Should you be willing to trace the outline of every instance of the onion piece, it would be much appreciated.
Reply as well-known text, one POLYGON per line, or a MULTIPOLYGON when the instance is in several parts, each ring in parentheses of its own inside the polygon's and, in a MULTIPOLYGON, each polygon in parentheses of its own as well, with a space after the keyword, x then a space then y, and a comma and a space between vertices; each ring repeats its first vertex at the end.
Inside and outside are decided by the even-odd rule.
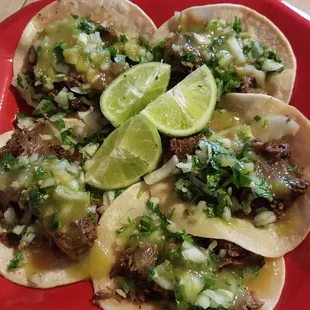
POLYGON ((17 223, 17 219, 15 211, 12 207, 9 207, 4 213, 4 217, 5 223, 9 225, 13 225, 17 223))
POLYGON ((144 176, 144 182, 145 180, 146 184, 151 185, 156 183, 166 178, 172 174, 173 174, 174 170, 175 170, 176 166, 179 162, 178 158, 175 154, 171 159, 160 168, 144 176))

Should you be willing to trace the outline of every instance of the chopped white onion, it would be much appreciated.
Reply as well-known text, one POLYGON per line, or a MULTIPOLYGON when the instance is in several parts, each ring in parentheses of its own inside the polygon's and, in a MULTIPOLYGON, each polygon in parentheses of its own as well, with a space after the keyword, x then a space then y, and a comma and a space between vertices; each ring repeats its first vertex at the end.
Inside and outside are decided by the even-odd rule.
POLYGON ((17 223, 17 219, 15 211, 12 207, 9 207, 4 213, 4 217, 5 223, 9 225, 13 225, 17 223))
POLYGON ((176 166, 179 162, 178 158, 175 154, 171 159, 160 168, 144 176, 144 180, 146 184, 151 185, 156 183, 166 178, 172 174, 173 174, 174 170, 175 170, 176 166))
POLYGON ((276 222, 277 219, 275 213, 272 211, 263 211, 256 215, 253 221, 254 221, 254 225, 257 227, 265 227, 275 222, 276 222))

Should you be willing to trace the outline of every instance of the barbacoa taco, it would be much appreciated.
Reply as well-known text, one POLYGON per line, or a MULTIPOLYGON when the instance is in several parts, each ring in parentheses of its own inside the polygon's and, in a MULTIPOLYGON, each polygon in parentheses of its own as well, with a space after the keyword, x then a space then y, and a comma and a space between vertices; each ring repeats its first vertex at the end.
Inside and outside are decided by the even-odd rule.
POLYGON ((32 131, 25 129, 17 129, 13 132, 6 133, 0 136, 0 270, 0 274, 12 281, 21 285, 42 288, 48 288, 80 281, 89 277, 88 258, 88 252, 97 236, 96 227, 98 217, 96 209, 100 202, 85 189, 84 175, 81 167, 82 157, 80 153, 76 152, 72 153, 59 145, 48 143, 41 138, 35 127, 32 131))
POLYGON ((103 215, 98 226, 98 238, 92 250, 90 262, 95 265, 92 276, 95 290, 94 300, 102 309, 109 310, 124 309, 128 310, 141 309, 266 309, 273 309, 278 301, 283 287, 285 275, 285 266, 283 258, 268 259, 245 250, 231 242, 204 238, 204 232, 208 230, 208 225, 204 226, 199 238, 190 234, 171 220, 171 215, 166 215, 159 210, 158 199, 150 197, 149 188, 143 183, 138 183, 129 188, 116 199, 103 215))
POLYGON ((174 17, 167 21, 157 30, 152 39, 152 44, 157 52, 156 57, 172 65, 173 79, 172 83, 176 83, 189 73, 203 64, 207 64, 216 79, 218 90, 218 98, 223 94, 230 92, 253 93, 266 93, 284 101, 288 103, 290 99, 294 85, 296 70, 296 60, 289 42, 280 30, 269 20, 264 16, 249 8, 240 5, 228 4, 217 4, 193 7, 180 12, 176 12, 174 17))
POLYGON ((102 141, 102 137, 112 129, 107 127, 108 122, 100 111, 99 102, 102 91, 119 75, 132 66, 141 62, 151 61, 153 57, 146 42, 156 29, 155 25, 141 9, 129 1, 81 0, 74 1, 64 0, 59 0, 48 5, 32 18, 23 32, 16 50, 13 62, 14 76, 13 84, 18 88, 19 92, 28 104, 35 107, 30 118, 22 114, 17 116, 17 126, 22 129, 32 130, 37 124, 44 122, 44 139, 50 142, 54 139, 71 150, 83 148, 82 152, 88 157, 92 156, 102 141))
POLYGON ((309 151, 305 146, 310 130, 309 121, 296 108, 284 104, 280 100, 266 95, 250 94, 227 94, 223 98, 204 132, 190 138, 170 140, 170 156, 174 154, 169 163, 144 178, 147 183, 151 185, 151 195, 160 199, 160 205, 174 211, 172 219, 189 233, 198 236, 223 239, 233 242, 254 253, 267 257, 279 257, 292 250, 306 237, 310 228, 310 215, 308 211, 309 195, 309 151), (156 182, 166 176, 168 167, 175 175, 161 182, 156 182))

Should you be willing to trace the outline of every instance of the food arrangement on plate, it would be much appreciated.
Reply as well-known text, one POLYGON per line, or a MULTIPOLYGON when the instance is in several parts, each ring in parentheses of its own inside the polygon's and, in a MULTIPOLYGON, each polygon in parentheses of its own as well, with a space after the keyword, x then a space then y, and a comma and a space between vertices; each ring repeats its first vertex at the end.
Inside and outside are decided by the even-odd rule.
POLYGON ((306 237, 310 229, 310 214, 307 210, 309 197, 310 151, 304 148, 310 129, 309 120, 289 103, 295 82, 296 60, 289 42, 282 33, 270 20, 249 8, 231 3, 193 7, 179 12, 157 29, 152 21, 140 8, 128 1, 60 0, 50 4, 32 18, 21 36, 13 61, 14 76, 13 83, 20 95, 33 109, 31 115, 17 114, 15 131, 4 133, 0 138, 0 196, 1 214, 0 273, 14 283, 35 288, 49 288, 64 285, 91 278, 94 289, 93 301, 103 309, 275 309, 285 282, 285 262, 283 256, 297 247, 306 237))

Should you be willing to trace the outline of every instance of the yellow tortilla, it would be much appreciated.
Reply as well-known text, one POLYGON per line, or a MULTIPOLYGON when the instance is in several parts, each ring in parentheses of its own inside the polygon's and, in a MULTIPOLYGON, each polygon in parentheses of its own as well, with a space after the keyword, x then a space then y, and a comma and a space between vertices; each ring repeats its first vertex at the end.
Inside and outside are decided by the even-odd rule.
MULTIPOLYGON (((246 219, 241 219, 233 218, 231 223, 227 223, 221 219, 215 218, 209 218, 204 215, 195 219, 183 215, 183 211, 187 208, 196 208, 190 203, 184 202, 179 199, 173 189, 174 180, 170 178, 161 182, 151 186, 151 195, 159 198, 163 209, 165 213, 174 208, 173 220, 180 224, 189 233, 198 236, 209 238, 224 239, 233 242, 250 251, 265 257, 280 257, 297 247, 307 235, 310 229, 310 213, 309 211, 310 191, 296 199, 291 207, 287 210, 284 218, 271 225, 264 229, 255 227, 252 222, 246 219)), ((266 95, 248 94, 229 94, 224 97, 220 105, 240 118, 242 123, 252 124, 255 116, 258 115, 264 118, 271 115, 284 115, 296 120, 301 127, 294 137, 285 137, 285 140, 291 145, 293 162, 299 166, 304 179, 310 180, 310 149, 306 147, 310 131, 310 123, 297 109, 291 106, 285 105, 278 99, 266 95)))
MULTIPOLYGON (((90 278, 89 277, 88 257, 79 262, 73 261, 64 255, 60 255, 47 249, 41 249, 22 251, 25 258, 21 263, 21 268, 16 269, 16 271, 8 271, 7 268, 15 253, 14 249, 8 247, 0 242, 0 274, 9 280, 20 285, 31 287, 44 288, 50 288, 73 283, 90 278)), ((0 135, 0 148, 4 146, 11 136, 14 131, 10 131, 0 135)))
MULTIPOLYGON (((101 24, 113 25, 117 32, 121 32, 130 37, 136 37, 141 36, 146 39, 150 38, 156 29, 155 24, 138 6, 127 0, 74 0, 58 0, 50 4, 45 7, 33 17, 27 25, 23 32, 15 52, 13 63, 13 73, 16 78, 18 73, 23 72, 28 66, 28 52, 39 32, 43 31, 46 25, 62 19, 71 17, 71 13, 82 17, 87 16, 92 20, 101 24)), ((29 96, 22 88, 18 87, 22 97, 26 100, 28 104, 33 105, 29 96)))
MULTIPOLYGON (((133 220, 143 215, 146 209, 146 202, 150 196, 149 189, 145 183, 139 183, 132 186, 116 199, 103 215, 98 226, 98 237, 90 257, 91 273, 95 294, 103 290, 106 291, 118 289, 115 279, 109 279, 109 273, 116 259, 118 250, 122 250, 116 242, 116 229, 120 228, 126 224, 128 216, 133 220), (139 191, 143 191, 143 195, 138 195, 139 191)), ((257 297, 265 303, 261 310, 268 310, 274 309, 280 297, 284 285, 285 277, 285 263, 283 258, 267 259, 265 266, 261 269, 260 274, 257 278, 246 283, 250 290, 255 290, 257 297)), ((122 301, 111 298, 106 300, 99 300, 98 302, 101 308, 105 310, 167 310, 173 306, 159 300, 153 303, 148 303, 142 304, 140 309, 138 305, 127 300, 122 301)), ((179 227, 187 229, 183 225, 179 227)), ((209 229, 205 225, 204 230, 209 229)))
MULTIPOLYGON (((280 73, 270 74, 266 82, 266 90, 267 94, 271 95, 289 104, 292 93, 295 80, 296 70, 296 59, 290 44, 287 39, 277 26, 264 16, 253 10, 242 5, 228 4, 216 4, 214 5, 208 5, 191 7, 181 12, 182 19, 182 23, 197 24, 203 24, 213 19, 223 19, 229 21, 233 21, 235 16, 241 19, 243 31, 248 32, 252 38, 264 45, 276 50, 284 65, 284 70, 280 73)), ((155 45, 164 39, 171 32, 176 30, 179 15, 173 17, 162 25, 156 32, 152 39, 152 44, 155 45)))

